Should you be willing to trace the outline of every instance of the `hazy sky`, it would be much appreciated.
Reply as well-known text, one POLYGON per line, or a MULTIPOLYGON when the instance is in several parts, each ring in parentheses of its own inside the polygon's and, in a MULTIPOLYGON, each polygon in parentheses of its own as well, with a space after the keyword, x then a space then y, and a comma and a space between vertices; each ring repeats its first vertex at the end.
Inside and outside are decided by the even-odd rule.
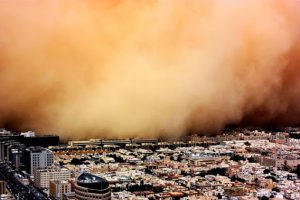
POLYGON ((300 108, 299 104, 300 92, 300 2, 293 0, 213 0, 208 1, 190 0, 75 0, 71 1, 53 0, 36 1, 0 0, 0 125, 19 129, 58 133, 64 138, 105 137, 154 137, 162 135, 172 137, 180 136, 190 130, 199 131, 218 130, 228 124, 238 123, 279 124, 283 125, 300 122, 300 108))

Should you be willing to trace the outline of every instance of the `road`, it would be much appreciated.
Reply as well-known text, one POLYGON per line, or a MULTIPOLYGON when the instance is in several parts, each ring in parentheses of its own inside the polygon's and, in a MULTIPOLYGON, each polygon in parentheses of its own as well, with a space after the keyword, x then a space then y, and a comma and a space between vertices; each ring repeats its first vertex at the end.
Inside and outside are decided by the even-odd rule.
POLYGON ((16 199, 25 200, 50 200, 50 198, 46 197, 44 193, 39 192, 34 186, 30 185, 27 186, 18 180, 16 176, 16 171, 12 170, 10 166, 3 162, 0 162, 0 179, 3 180, 7 181, 7 189, 13 194, 16 199))

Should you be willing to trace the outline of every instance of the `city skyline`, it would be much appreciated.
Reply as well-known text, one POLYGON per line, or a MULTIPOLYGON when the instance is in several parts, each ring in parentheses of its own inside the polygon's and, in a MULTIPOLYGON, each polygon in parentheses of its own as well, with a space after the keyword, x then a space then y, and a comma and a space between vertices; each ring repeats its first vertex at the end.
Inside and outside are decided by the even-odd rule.
POLYGON ((300 0, 71 0, 0 0, 0 200, 300 200, 300 0))

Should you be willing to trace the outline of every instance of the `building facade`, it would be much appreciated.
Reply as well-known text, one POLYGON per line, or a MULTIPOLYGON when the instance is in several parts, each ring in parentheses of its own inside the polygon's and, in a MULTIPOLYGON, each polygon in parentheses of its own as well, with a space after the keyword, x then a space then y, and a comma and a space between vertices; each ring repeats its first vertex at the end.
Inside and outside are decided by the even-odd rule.
POLYGON ((72 192, 71 189, 71 183, 68 181, 62 180, 51 180, 49 183, 49 192, 50 196, 58 200, 62 200, 64 195, 64 194, 72 192))
POLYGON ((6 194, 6 188, 7 182, 3 180, 0 180, 0 195, 5 194, 6 194))
POLYGON ((48 149, 41 147, 37 146, 33 146, 26 149, 25 154, 25 161, 26 171, 33 176, 34 176, 37 169, 43 169, 52 167, 53 163, 53 152, 48 149))
POLYGON ((48 169, 37 169, 35 179, 34 181, 36 186, 40 188, 49 188, 49 182, 52 180, 56 180, 60 181, 65 180, 69 180, 71 177, 71 173, 68 169, 62 168, 54 169, 56 168, 50 168, 48 169))

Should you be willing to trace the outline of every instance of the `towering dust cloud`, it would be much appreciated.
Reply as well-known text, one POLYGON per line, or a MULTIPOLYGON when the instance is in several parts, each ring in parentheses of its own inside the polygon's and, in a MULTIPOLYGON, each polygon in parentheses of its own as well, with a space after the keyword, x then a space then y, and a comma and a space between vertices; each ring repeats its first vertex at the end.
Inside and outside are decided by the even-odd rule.
POLYGON ((196 0, 144 0, 62 1, 58 0, 34 1, 1 0, 0 8, 0 125, 21 129, 31 129, 36 131, 61 133, 63 138, 106 137, 135 137, 178 136, 190 130, 198 131, 217 130, 228 124, 235 123, 278 123, 287 124, 300 122, 300 107, 298 103, 300 96, 300 2, 293 0, 225 0, 200 1, 196 0))

